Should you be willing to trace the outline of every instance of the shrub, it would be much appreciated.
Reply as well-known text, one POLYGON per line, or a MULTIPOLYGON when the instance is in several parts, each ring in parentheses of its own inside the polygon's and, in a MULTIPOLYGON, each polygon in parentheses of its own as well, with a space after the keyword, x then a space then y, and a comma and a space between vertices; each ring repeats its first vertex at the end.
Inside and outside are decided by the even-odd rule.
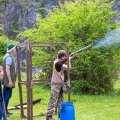
POLYGON ((2 35, 0 35, 0 60, 2 63, 3 59, 4 54, 5 55, 7 48, 7 44, 8 40, 7 37, 6 37, 2 35))

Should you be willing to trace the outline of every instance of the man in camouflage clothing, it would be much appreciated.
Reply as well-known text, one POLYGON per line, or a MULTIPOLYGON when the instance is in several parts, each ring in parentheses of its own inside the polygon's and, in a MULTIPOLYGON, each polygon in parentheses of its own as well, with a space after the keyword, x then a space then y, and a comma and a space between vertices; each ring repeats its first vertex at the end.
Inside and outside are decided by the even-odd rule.
POLYGON ((64 84, 64 71, 67 70, 68 66, 67 67, 68 56, 67 52, 63 50, 60 50, 58 53, 58 59, 55 60, 53 66, 53 70, 51 82, 51 95, 48 106, 48 110, 46 120, 53 120, 53 113, 55 112, 58 101, 59 101, 61 90, 64 84))

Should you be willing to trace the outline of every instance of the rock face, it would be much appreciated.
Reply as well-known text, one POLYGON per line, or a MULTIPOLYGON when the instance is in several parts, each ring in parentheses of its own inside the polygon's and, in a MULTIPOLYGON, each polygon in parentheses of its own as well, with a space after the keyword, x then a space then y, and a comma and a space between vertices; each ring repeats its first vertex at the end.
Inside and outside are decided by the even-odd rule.
MULTIPOLYGON (((37 8, 41 7, 45 7, 46 9, 50 9, 56 6, 56 5, 58 1, 59 0, 9 0, 5 1, 7 0, 2 0, 2 3, 0 0, 0 25, 1 23, 4 27, 4 33, 11 38, 15 38, 17 33, 18 33, 22 31, 23 31, 28 28, 32 28, 35 24, 36 20, 36 15, 37 11, 36 13, 37 8)), ((62 0, 63 3, 64 0, 62 0)))
POLYGON ((12 38, 14 38, 19 31, 23 31, 25 28, 29 28, 33 27, 33 24, 34 26, 36 19, 36 15, 35 8, 36 7, 32 6, 28 9, 24 9, 21 5, 17 0, 15 1, 16 0, 11 0, 8 2, 3 2, 0 6, 1 9, 0 10, 1 13, 3 13, 0 18, 0 23, 2 23, 4 27, 4 30, 5 34, 12 38))
POLYGON ((120 21, 120 0, 116 0, 116 2, 112 5, 112 9, 115 10, 117 10, 118 14, 117 12, 117 16, 113 18, 113 22, 117 22, 120 21))

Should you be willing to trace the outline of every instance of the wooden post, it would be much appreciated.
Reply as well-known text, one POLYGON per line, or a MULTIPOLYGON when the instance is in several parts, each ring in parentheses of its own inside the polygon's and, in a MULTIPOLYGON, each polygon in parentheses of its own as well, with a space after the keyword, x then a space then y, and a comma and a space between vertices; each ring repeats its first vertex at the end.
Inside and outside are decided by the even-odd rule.
POLYGON ((21 119, 25 118, 23 106, 23 100, 22 89, 21 80, 22 82, 21 77, 21 73, 20 60, 20 48, 18 47, 16 48, 17 52, 17 68, 18 78, 18 82, 19 94, 20 102, 20 106, 21 110, 20 108, 21 114, 21 119))
POLYGON ((33 120, 33 113, 32 98, 32 47, 29 41, 27 44, 27 120, 33 120))

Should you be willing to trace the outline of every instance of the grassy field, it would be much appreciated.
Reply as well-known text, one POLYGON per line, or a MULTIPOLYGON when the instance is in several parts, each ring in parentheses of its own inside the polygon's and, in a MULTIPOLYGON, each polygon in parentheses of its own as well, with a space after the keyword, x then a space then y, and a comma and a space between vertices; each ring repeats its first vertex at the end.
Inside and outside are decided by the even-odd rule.
MULTIPOLYGON (((76 120, 120 120, 120 96, 98 96, 80 95, 72 95, 72 100, 75 106, 76 116, 76 120)), ((34 106, 34 115, 38 115, 42 113, 46 112, 47 108, 48 101, 50 93, 50 91, 40 86, 34 86, 33 91, 33 99, 42 98, 42 101, 34 106)), ((13 96, 10 101, 10 105, 8 106, 14 106, 14 105, 19 103, 19 95, 17 85, 13 92, 13 96)), ((20 114, 19 110, 13 110, 9 111, 13 113, 14 114, 7 119, 9 120, 20 120, 20 114)), ((26 90, 24 85, 23 89, 24 97, 24 102, 26 102, 26 90)), ((45 120, 45 117, 40 117, 34 117, 34 120, 45 120)), ((56 119, 54 120, 58 120, 57 116, 55 116, 56 119)), ((26 110, 25 111, 26 113, 26 110)))

